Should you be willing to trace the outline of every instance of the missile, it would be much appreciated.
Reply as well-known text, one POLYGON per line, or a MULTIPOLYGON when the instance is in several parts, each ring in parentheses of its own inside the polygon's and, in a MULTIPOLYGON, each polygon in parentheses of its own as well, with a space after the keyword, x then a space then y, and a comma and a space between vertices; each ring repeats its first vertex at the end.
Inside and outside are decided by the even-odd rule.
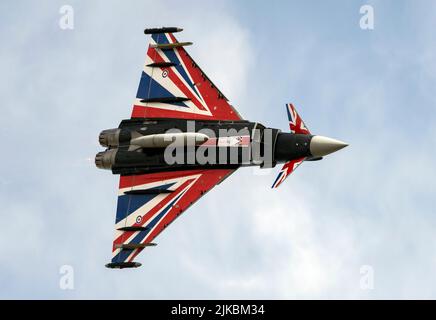
POLYGON ((153 48, 161 49, 166 50, 172 49, 180 47, 192 45, 194 43, 190 42, 174 42, 176 43, 158 44, 150 44, 150 47, 153 48))
POLYGON ((209 139, 209 137, 203 133, 193 132, 183 132, 181 133, 173 133, 155 134, 137 137, 131 140, 130 144, 136 146, 143 148, 165 148, 171 144, 175 147, 192 146, 200 145, 209 139))

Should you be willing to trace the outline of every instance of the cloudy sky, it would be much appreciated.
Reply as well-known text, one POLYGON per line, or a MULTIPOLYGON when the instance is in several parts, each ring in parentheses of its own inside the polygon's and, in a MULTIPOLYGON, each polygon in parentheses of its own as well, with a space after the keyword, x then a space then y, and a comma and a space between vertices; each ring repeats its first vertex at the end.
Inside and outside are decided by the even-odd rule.
POLYGON ((436 212, 435 208, 436 82, 436 3, 426 1, 206 1, 171 1, 1 1, 0 6, 0 75, 2 159, 0 169, 0 197, 2 224, 0 235, 0 298, 268 298, 365 298, 436 298, 436 212), (277 191, 269 189, 279 168, 270 171, 242 168, 195 205, 157 238, 158 247, 146 250, 136 259, 144 265, 134 270, 109 270, 104 267, 111 255, 118 177, 94 167, 93 157, 99 150, 98 133, 103 129, 116 127, 121 119, 129 117, 149 39, 142 34, 144 27, 165 26, 185 27, 178 39, 195 43, 188 51, 246 119, 288 130, 284 103, 293 102, 312 132, 347 141, 351 146, 319 162, 303 164, 277 191), (361 5, 372 4, 375 15, 375 30, 362 30, 359 26, 361 5), (62 30, 59 26, 60 8, 67 3, 74 9, 74 30, 62 30), (60 267, 69 264, 74 269, 74 290, 60 289, 60 267))

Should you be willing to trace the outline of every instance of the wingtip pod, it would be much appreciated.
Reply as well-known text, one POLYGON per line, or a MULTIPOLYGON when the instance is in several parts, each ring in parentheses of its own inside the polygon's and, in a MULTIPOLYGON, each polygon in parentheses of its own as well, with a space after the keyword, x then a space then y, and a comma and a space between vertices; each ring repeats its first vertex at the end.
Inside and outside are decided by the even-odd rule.
POLYGON ((107 268, 114 269, 135 268, 137 268, 141 266, 142 264, 138 262, 112 262, 105 265, 107 268))
POLYGON ((147 28, 144 30, 144 34, 150 34, 167 33, 174 33, 183 31, 183 29, 182 28, 174 27, 162 27, 160 28, 147 28))

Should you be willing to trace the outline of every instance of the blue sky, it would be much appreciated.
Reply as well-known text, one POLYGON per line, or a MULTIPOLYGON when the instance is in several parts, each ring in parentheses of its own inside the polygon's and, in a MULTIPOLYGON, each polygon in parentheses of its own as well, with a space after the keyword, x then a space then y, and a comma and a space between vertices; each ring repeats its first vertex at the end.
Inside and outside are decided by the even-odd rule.
POLYGON ((4 144, 0 172, 0 198, 3 226, 0 236, 0 298, 7 298, 335 298, 436 298, 436 213, 434 207, 436 140, 435 122, 436 54, 436 5, 427 1, 264 1, 187 1, 182 5, 177 1, 52 1, 43 3, 4 1, 0 5, 0 54, 1 136, 4 144), (293 102, 312 132, 350 142, 349 147, 319 162, 303 164, 277 191, 269 189, 279 168, 270 171, 248 168, 239 170, 188 211, 157 238, 158 247, 144 251, 138 259, 143 265, 140 269, 116 271, 103 268, 110 257, 116 201, 117 177, 95 168, 92 158, 99 151, 98 134, 102 129, 116 127, 121 119, 128 118, 138 83, 148 39, 142 33, 143 28, 163 25, 185 27, 178 39, 195 42, 189 52, 246 119, 288 130, 284 103, 293 102), (375 12, 375 30, 367 31, 359 29, 359 7, 364 4, 372 5, 375 12), (74 7, 74 30, 60 30, 59 9, 64 3, 74 7), (63 264, 74 267, 74 290, 61 290, 59 269, 63 264), (374 289, 362 290, 360 268, 367 264, 374 270, 374 289))

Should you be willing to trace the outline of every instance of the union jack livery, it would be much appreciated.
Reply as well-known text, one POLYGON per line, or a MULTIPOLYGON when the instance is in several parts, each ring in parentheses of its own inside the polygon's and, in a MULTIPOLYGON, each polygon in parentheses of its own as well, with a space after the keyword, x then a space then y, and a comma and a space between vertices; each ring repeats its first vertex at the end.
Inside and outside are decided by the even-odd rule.
POLYGON ((153 33, 147 53, 146 59, 132 113, 132 118, 159 117, 192 119, 238 120, 242 119, 236 110, 230 105, 225 97, 207 77, 183 47, 193 43, 187 42, 178 42, 172 33, 153 33), (162 101, 163 96, 167 99, 162 101))
POLYGON ((151 38, 130 119, 122 120, 118 128, 105 130, 100 133, 99 142, 106 150, 96 155, 95 162, 98 168, 111 170, 113 174, 120 175, 115 223, 115 232, 112 250, 112 261, 105 266, 118 269, 138 267, 142 264, 133 260, 144 248, 157 245, 153 241, 160 233, 192 204, 242 166, 274 167, 278 163, 285 163, 273 185, 275 189, 304 161, 320 160, 324 156, 348 145, 341 141, 311 134, 292 104, 286 104, 291 133, 283 133, 278 129, 268 128, 259 123, 244 120, 224 95, 199 67, 184 48, 193 43, 177 41, 173 34, 183 29, 172 27, 145 29, 151 38))
POLYGON ((272 188, 277 188, 287 177, 289 175, 305 160, 305 157, 301 157, 303 158, 294 159, 286 162, 283 166, 276 179, 273 184, 272 188))

